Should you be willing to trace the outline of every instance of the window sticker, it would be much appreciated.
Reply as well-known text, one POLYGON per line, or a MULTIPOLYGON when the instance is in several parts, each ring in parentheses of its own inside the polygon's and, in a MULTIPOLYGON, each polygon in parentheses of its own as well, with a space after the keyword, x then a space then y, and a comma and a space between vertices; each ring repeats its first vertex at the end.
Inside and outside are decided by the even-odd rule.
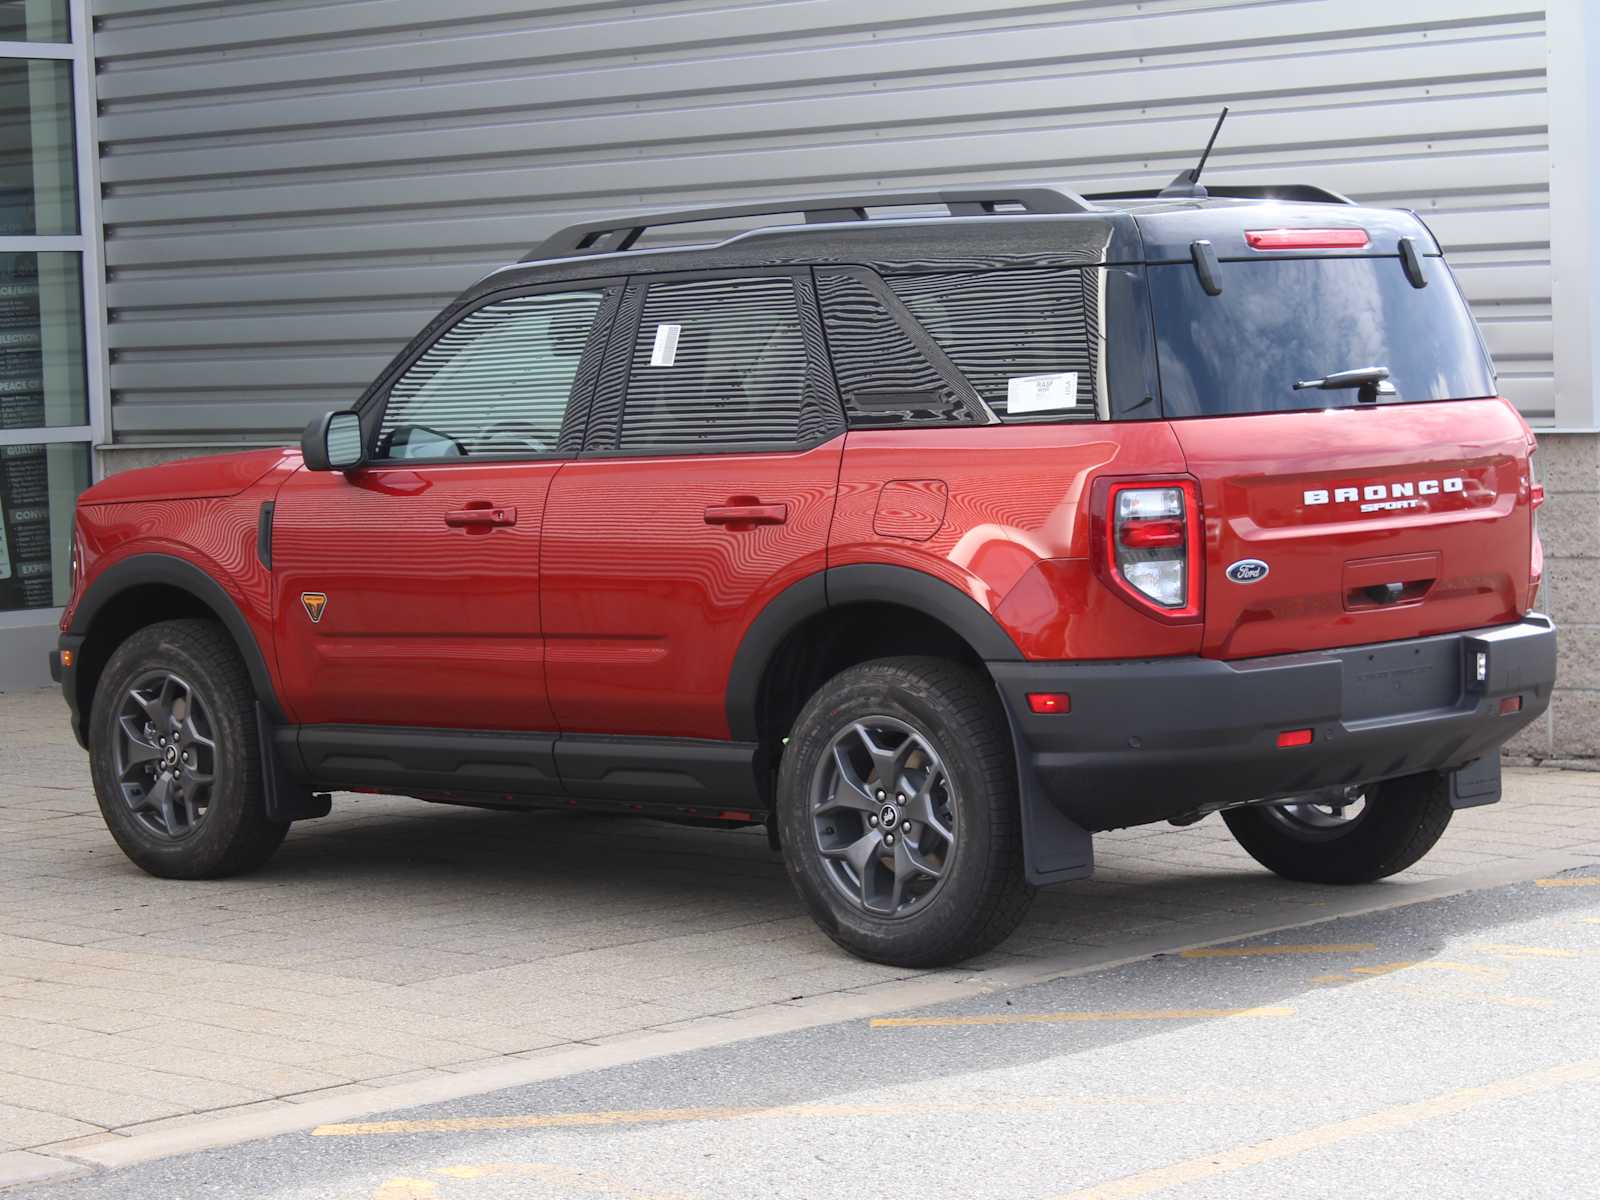
POLYGON ((650 363, 651 367, 670 367, 675 365, 676 353, 681 332, 681 324, 659 324, 656 329, 650 363))
POLYGON ((1078 372, 1060 373, 1009 378, 1007 382, 1007 413, 1011 415, 1074 408, 1078 403, 1078 372))

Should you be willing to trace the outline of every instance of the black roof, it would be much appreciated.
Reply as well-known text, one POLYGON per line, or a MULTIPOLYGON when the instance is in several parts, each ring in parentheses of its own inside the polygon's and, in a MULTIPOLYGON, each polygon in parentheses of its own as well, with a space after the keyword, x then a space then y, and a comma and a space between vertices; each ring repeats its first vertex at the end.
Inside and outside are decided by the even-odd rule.
POLYGON ((1305 184, 1208 185, 1203 196, 1135 190, 1085 195, 1054 186, 998 184, 903 192, 797 197, 716 207, 623 215, 571 225, 550 236, 519 263, 498 270, 471 290, 476 294, 524 282, 694 270, 851 263, 870 266, 884 274, 1020 266, 1040 267, 1188 261, 1194 240, 1208 240, 1218 258, 1260 256, 1245 245, 1244 230, 1285 225, 1359 225, 1369 231, 1369 245, 1358 250, 1316 253, 1397 254, 1401 237, 1414 237, 1421 253, 1439 254, 1437 244, 1414 213, 1360 206, 1341 195, 1305 184), (651 229, 769 216, 774 223, 705 242, 641 248, 640 240, 651 229))

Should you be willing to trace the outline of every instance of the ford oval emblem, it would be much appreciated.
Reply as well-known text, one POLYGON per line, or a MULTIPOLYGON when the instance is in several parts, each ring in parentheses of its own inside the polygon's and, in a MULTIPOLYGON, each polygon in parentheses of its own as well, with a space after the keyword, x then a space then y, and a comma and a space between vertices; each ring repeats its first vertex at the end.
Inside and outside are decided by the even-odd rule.
POLYGON ((1225 573, 1228 579, 1236 583, 1247 584, 1258 582, 1267 576, 1270 569, 1268 564, 1261 560, 1252 558, 1237 561, 1228 566, 1225 573))

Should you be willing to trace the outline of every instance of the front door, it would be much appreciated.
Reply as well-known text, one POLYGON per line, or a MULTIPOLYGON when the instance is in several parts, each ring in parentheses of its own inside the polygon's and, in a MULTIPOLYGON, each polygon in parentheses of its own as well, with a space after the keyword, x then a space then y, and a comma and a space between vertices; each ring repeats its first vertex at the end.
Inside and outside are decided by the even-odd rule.
POLYGON ((606 311, 617 289, 571 285, 559 291, 503 295, 469 305, 362 413, 370 450, 366 467, 347 473, 298 471, 278 493, 273 523, 276 649, 286 702, 300 724, 358 724, 530 731, 555 729, 546 689, 539 608, 540 532, 552 480, 568 456, 560 450, 564 422, 571 437, 575 384, 585 355, 602 352, 606 311))
POLYGON ((820 332, 809 272, 631 281, 614 331, 582 456, 561 470, 550 493, 543 543, 543 606, 551 700, 564 735, 621 734, 728 740, 725 701, 730 671, 741 637, 765 604, 792 582, 822 570, 841 458, 843 423, 828 364, 819 360, 820 332))

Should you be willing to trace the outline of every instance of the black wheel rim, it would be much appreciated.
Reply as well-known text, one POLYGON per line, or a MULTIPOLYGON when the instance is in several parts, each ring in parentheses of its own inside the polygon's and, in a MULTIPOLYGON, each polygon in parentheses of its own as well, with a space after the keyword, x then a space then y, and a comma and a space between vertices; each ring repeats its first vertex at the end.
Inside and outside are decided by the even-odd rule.
POLYGON ((1301 841, 1331 841, 1345 836, 1365 819, 1370 807, 1365 791, 1356 789, 1348 793, 1327 794, 1319 793, 1293 798, 1265 807, 1265 812, 1282 830, 1301 841))
POLYGON ((210 807, 219 758, 214 729, 205 703, 192 686, 176 674, 157 670, 140 677, 129 687, 119 708, 115 741, 115 768, 122 799, 137 821, 155 835, 172 841, 190 836, 203 824, 210 807))
POLYGON ((884 715, 852 722, 834 736, 813 774, 811 809, 817 849, 830 882, 850 904, 878 918, 905 918, 923 910, 946 881, 955 856, 957 831, 955 786, 930 740, 905 722, 884 715))

